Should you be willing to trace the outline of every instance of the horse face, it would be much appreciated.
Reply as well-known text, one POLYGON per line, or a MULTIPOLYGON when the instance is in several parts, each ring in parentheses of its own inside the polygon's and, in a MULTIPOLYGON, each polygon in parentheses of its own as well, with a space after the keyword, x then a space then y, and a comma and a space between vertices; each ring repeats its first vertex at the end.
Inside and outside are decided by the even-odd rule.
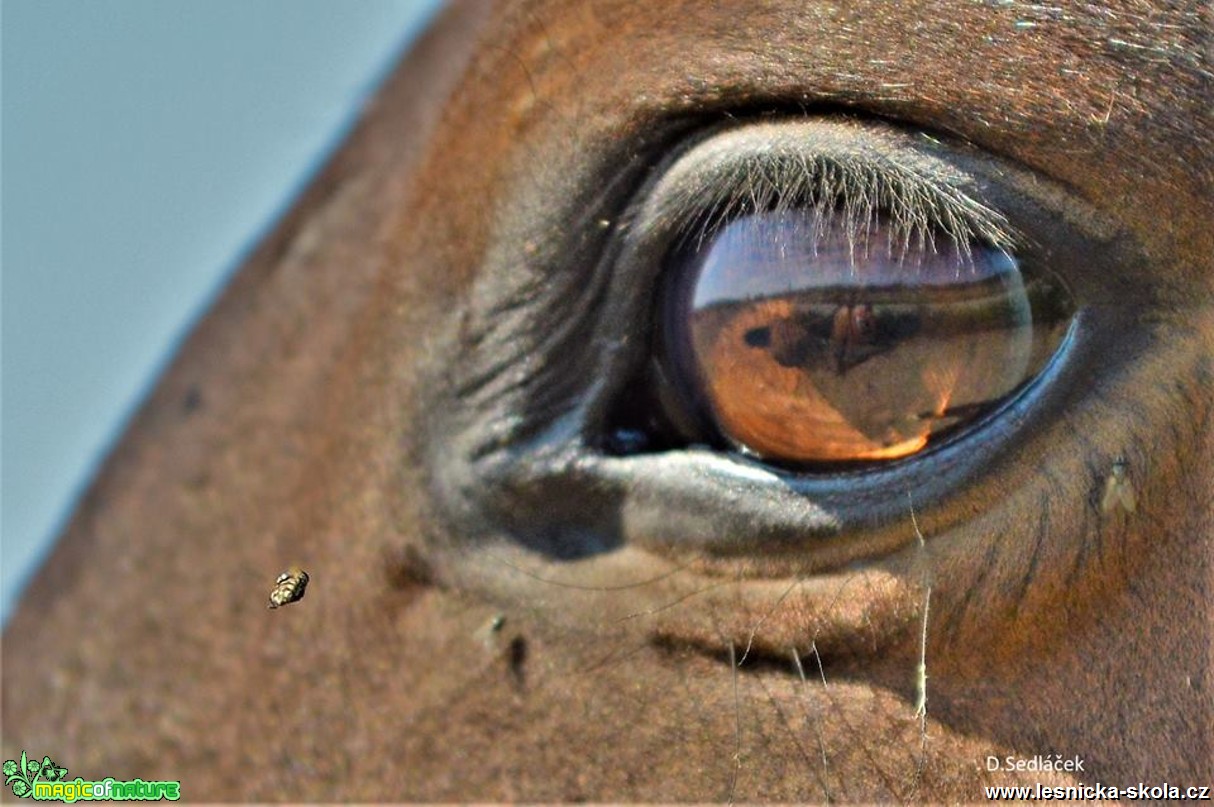
MULTIPOLYGON (((1210 638, 1212 308, 1209 26, 1199 7, 924 4, 718 4, 685 8, 532 3, 507 9, 457 7, 418 45, 347 146, 255 256, 195 334, 107 465, 4 637, 6 737, 114 778, 179 779, 192 798, 976 800, 991 782, 1201 783, 1211 776, 1210 638), (1038 380, 924 451, 889 463, 801 466, 747 457, 733 437, 667 410, 686 386, 661 369, 666 291, 679 243, 714 240, 709 220, 812 207, 921 217, 920 233, 958 232, 988 246, 1013 230, 1005 249, 1059 278, 1074 306, 1038 380), (278 572, 297 562, 310 574, 307 598, 278 611, 263 604, 278 572), (1081 758, 1082 771, 989 770, 1009 757, 1081 758)), ((865 302, 847 301, 826 342, 850 346, 882 322, 865 302)))

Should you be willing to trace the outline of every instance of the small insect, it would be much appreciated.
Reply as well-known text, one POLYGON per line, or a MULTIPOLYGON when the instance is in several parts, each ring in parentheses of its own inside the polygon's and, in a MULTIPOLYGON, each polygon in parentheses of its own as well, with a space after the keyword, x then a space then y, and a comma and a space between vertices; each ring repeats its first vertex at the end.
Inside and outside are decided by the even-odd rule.
POLYGON ((303 598, 309 579, 308 573, 296 566, 292 566, 286 571, 279 575, 269 595, 269 609, 274 609, 297 601, 303 598))
POLYGON ((475 632, 474 636, 479 638, 487 650, 492 650, 497 646, 503 629, 506 623, 506 618, 504 614, 499 613, 493 615, 484 625, 475 632))
POLYGON ((1136 509, 1136 497, 1133 486, 1127 474, 1128 463, 1125 458, 1119 456, 1114 462, 1111 470, 1105 481, 1100 503, 1101 512, 1107 514, 1119 505, 1128 513, 1133 513, 1136 509))

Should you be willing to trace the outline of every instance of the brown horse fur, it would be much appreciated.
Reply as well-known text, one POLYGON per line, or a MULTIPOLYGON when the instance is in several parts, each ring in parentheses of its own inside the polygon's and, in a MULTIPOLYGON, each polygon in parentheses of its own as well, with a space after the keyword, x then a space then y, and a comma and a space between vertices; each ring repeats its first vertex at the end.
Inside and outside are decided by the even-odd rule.
POLYGON ((186 798, 212 800, 980 800, 982 783, 1213 784, 1211 660, 1214 534, 1214 270, 1211 25, 1209 4, 1144 0, 1063 4, 932 2, 617 3, 605 1, 450 8, 385 86, 354 136, 242 270, 184 348, 103 470, 3 636, 3 754, 47 754, 84 778, 180 779, 186 798), (1077 341, 1053 385, 979 465, 896 491, 831 489, 854 525, 824 539, 811 483, 742 480, 720 499, 703 452, 612 458, 549 450, 595 377, 610 378, 608 331, 619 282, 583 295, 628 225, 627 203, 683 140, 754 119, 843 121, 995 163, 1056 215, 1024 218, 1047 254, 1083 278, 1077 296, 1097 336, 1077 341), (1081 756, 1082 774, 987 772, 986 757, 1081 756), (278 573, 298 562, 312 577, 304 600, 270 612, 264 600, 278 573), (1117 458, 1138 505, 1132 512, 1104 493, 1117 458), (926 720, 918 716, 922 626, 926 624, 926 720), (736 543, 728 553, 697 542, 700 529, 736 543), (760 527, 782 535, 781 552, 766 550, 760 527))

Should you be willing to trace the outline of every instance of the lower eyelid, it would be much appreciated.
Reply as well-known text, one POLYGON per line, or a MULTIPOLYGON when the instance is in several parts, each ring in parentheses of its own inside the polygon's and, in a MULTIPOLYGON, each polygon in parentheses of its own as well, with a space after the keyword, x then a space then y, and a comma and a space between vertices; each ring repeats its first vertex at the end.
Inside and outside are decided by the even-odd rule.
MULTIPOLYGON (((691 554, 726 573, 744 555, 752 574, 768 577, 822 573, 886 553, 908 543, 904 524, 910 492, 920 513, 934 513, 934 529, 943 530, 972 515, 964 506, 940 507, 968 487, 979 469, 990 471, 1008 450, 1017 430, 994 421, 978 440, 942 448, 930 462, 905 462, 883 471, 810 477, 775 472, 744 460, 707 450, 685 450, 645 456, 612 458, 583 447, 544 452, 498 465, 498 471, 482 476, 482 501, 495 500, 493 520, 514 534, 525 535, 524 544, 559 558, 633 544, 676 558, 691 554), (571 503, 569 507, 553 505, 555 490, 559 501, 571 503)), ((1031 425, 1035 401, 1032 390, 1005 411, 1007 420, 1031 425)), ((1063 364, 1057 361, 1046 372, 1047 378, 1063 364)))
POLYGON ((994 416, 970 439, 962 438, 937 450, 929 459, 907 459, 882 469, 818 474, 776 473, 739 457, 703 450, 676 451, 657 455, 588 460, 586 466, 619 485, 621 522, 631 539, 660 551, 678 551, 679 547, 722 558, 742 555, 772 558, 773 568, 800 573, 816 573, 886 552, 908 540, 904 525, 909 495, 922 512, 936 511, 938 529, 967 517, 965 509, 950 508, 947 516, 939 508, 966 491, 983 473, 992 474, 1008 453, 1020 428, 1032 427, 1039 390, 1047 390, 1063 362, 1057 361, 1047 368, 1038 384, 994 416), (784 556, 792 566, 777 561, 784 556))

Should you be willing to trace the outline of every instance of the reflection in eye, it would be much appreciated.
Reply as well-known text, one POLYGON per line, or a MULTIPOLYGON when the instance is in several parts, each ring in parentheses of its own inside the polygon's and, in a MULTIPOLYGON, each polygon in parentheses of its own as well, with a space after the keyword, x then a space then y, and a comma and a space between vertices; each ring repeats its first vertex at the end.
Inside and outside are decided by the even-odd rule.
POLYGON ((773 463, 796 465, 896 459, 917 453, 951 430, 987 414, 1038 373, 1059 346, 1072 310, 1068 296, 1051 274, 1029 268, 1003 250, 978 243, 958 243, 944 236, 907 241, 878 216, 858 232, 828 210, 817 207, 752 213, 719 228, 712 237, 676 250, 667 268, 669 281, 658 323, 660 365, 670 387, 663 398, 690 414, 673 414, 674 422, 704 422, 728 444, 773 463))

